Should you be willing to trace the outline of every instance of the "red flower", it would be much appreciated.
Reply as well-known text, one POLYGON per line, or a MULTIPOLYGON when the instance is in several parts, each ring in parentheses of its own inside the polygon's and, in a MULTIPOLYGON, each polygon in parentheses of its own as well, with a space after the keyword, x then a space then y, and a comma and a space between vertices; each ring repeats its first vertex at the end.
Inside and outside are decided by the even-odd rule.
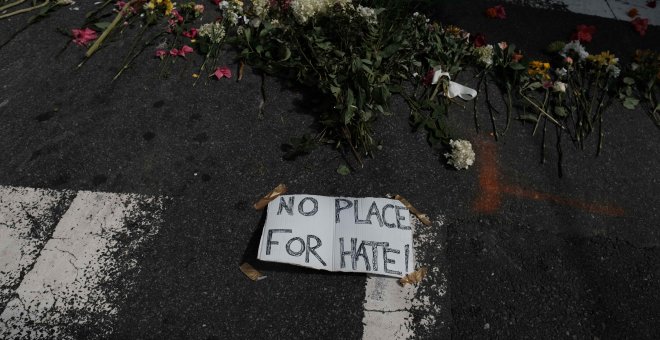
POLYGON ((183 57, 187 56, 185 55, 191 53, 195 50, 193 48, 187 45, 185 45, 181 47, 178 52, 178 55, 183 57))
POLYGON ((182 35, 191 39, 195 39, 198 34, 198 30, 195 28, 191 28, 190 30, 186 31, 183 32, 182 35))
POLYGON ((473 43, 475 47, 480 47, 486 45, 486 42, 485 35, 481 33, 477 33, 474 37, 473 39, 473 43))
POLYGON ((581 42, 591 42, 593 37, 592 36, 596 31, 596 27, 591 25, 578 25, 575 32, 572 37, 571 40, 578 40, 581 42))
POLYGON ((519 62, 523 59, 523 55, 521 53, 515 52, 512 56, 512 60, 515 62, 519 62))
POLYGON ((169 52, 170 55, 173 56, 178 56, 179 54, 179 50, 175 48, 172 48, 169 52))
POLYGON ((497 5, 486 10, 486 15, 491 18, 507 19, 506 18, 506 12, 503 6, 501 5, 497 5))
POLYGON ((162 59, 166 56, 168 52, 166 50, 160 49, 155 52, 155 56, 162 59))
POLYGON ((435 70, 434 69, 430 69, 427 73, 422 79, 422 83, 424 86, 428 86, 432 85, 432 82, 435 74, 435 70))
POLYGON ((646 33, 648 26, 648 18, 643 18, 637 17, 631 21, 631 25, 632 24, 634 29, 638 32, 640 36, 644 36, 646 33))
POLYGON ((656 0, 650 0, 648 1, 647 1, 646 5, 651 8, 655 8, 656 6, 656 0))
POLYGON ((224 0, 210 0, 217 6, 224 0))
POLYGON ((222 77, 230 78, 232 77, 232 73, 230 69, 226 66, 222 66, 224 67, 217 67, 215 71, 212 75, 219 79, 224 78, 222 77))
POLYGON ((93 30, 88 28, 83 28, 85 29, 72 29, 73 41, 76 44, 80 46, 85 46, 90 42, 96 39, 97 39, 97 35, 96 31, 93 30))

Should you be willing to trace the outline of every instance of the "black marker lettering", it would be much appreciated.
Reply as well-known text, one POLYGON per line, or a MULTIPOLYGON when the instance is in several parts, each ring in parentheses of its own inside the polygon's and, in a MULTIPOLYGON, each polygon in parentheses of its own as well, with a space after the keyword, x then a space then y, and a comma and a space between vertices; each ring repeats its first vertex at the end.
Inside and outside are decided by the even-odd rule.
POLYGON ((318 202, 315 198, 309 197, 305 197, 305 198, 301 200, 298 206, 298 210, 301 215, 306 216, 311 216, 315 215, 318 211, 318 202), (306 212, 302 209, 304 208, 304 203, 309 200, 312 201, 313 205, 313 209, 311 210, 312 211, 306 212))
POLYGON ((288 206, 284 199, 284 197, 280 197, 280 202, 277 215, 281 215, 283 208, 286 210, 289 215, 293 215, 294 197, 295 196, 290 196, 288 206))
POLYGON ((400 229, 406 230, 410 230, 411 228, 410 226, 402 225, 400 221, 405 220, 405 217, 400 215, 399 211, 402 210, 408 210, 408 209, 402 206, 395 206, 397 228, 400 229))
POLYGON ((340 239, 339 237, 340 247, 340 258, 341 256, 340 263, 340 268, 345 268, 346 266, 345 260, 344 257, 346 255, 351 255, 351 251, 344 251, 344 239, 342 236, 340 239))
POLYGON ((408 273, 409 261, 409 255, 410 245, 406 244, 404 247, 405 251, 405 269, 406 273, 408 273))
POLYGON ((307 263, 309 263, 309 254, 312 253, 320 262, 323 266, 326 266, 326 264, 322 259, 316 252, 317 248, 321 247, 322 243, 322 242, 317 236, 313 235, 307 235, 307 249, 305 261, 307 263), (311 242, 310 242, 312 238, 316 240, 316 244, 315 246, 311 246, 311 242))
POLYGON ((386 219, 386 213, 387 209, 393 209, 394 207, 394 205, 390 204, 386 204, 382 209, 382 218, 384 225, 390 228, 395 228, 397 224, 393 223, 388 223, 386 219))
POLYGON ((266 255, 270 255, 271 251, 271 245, 276 245, 280 243, 277 241, 272 241, 272 235, 277 232, 280 233, 292 233, 292 229, 269 229, 268 232, 267 242, 266 255))
POLYGON ((354 255, 353 260, 353 269, 357 271, 357 263, 358 257, 362 257, 364 259, 366 271, 370 271, 370 266, 368 257, 366 253, 365 241, 362 241, 359 246, 356 254, 354 255))
POLYGON ((287 242, 286 246, 286 250, 289 255, 296 257, 301 255, 305 250, 306 249, 304 240, 302 238, 298 237, 294 237, 287 242), (301 247, 299 251, 295 252, 291 250, 291 244, 295 241, 301 242, 300 243, 301 247))
POLYGON ((388 247, 389 243, 388 242, 383 242, 367 241, 362 243, 364 244, 372 247, 372 253, 373 257, 372 261, 373 267, 373 271, 378 271, 378 251, 377 251, 379 246, 388 247))
POLYGON ((358 200, 354 200, 354 213, 355 223, 358 224, 371 224, 371 221, 368 219, 364 220, 360 220, 358 216, 358 200))
POLYGON ((380 227, 383 227, 383 220, 381 216, 375 201, 374 201, 370 207, 368 213, 366 217, 367 220, 371 221, 371 217, 374 216, 376 216, 380 227))
POLYGON ((388 259, 387 254, 389 253, 393 253, 398 254, 401 252, 397 249, 393 249, 386 246, 384 247, 383 248, 383 252, 384 272, 391 274, 399 275, 403 274, 399 271, 389 270, 387 266, 389 262, 389 264, 395 264, 395 261, 392 259, 388 259))
POLYGON ((338 199, 335 199, 335 213, 336 219, 335 217, 335 222, 338 223, 340 222, 340 218, 339 215, 341 210, 344 210, 352 207, 352 204, 350 200, 340 198, 336 198, 338 199), (342 207, 339 202, 343 202, 347 204, 346 205, 342 207))

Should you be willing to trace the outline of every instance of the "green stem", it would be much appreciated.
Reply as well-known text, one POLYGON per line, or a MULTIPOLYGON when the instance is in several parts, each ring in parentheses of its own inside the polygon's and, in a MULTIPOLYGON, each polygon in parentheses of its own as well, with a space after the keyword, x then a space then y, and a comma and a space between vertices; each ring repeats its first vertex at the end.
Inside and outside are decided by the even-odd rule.
POLYGON ((118 13, 114 19, 110 24, 103 32, 101 35, 93 44, 88 50, 85 55, 86 58, 90 58, 100 47, 103 42, 108 36, 123 19, 127 11, 129 11, 132 6, 137 0, 132 0, 126 4, 118 13))
POLYGON ((7 13, 2 15, 0 15, 0 19, 8 18, 9 17, 20 14, 29 12, 33 10, 41 8, 49 4, 51 0, 45 0, 43 3, 30 7, 14 11, 14 12, 7 13))
POLYGON ((4 11, 5 10, 18 5, 26 1, 27 0, 17 0, 17 1, 5 5, 0 7, 0 11, 4 11))

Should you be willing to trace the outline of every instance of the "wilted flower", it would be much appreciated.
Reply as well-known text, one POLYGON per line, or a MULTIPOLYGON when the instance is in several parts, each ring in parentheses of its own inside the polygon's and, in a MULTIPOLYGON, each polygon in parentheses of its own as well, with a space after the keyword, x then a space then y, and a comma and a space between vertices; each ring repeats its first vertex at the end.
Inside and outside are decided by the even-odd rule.
POLYGON ((634 29, 638 32, 640 36, 644 36, 645 35, 648 28, 648 19, 646 18, 637 17, 631 21, 631 25, 632 24, 634 29))
POLYGON ((639 13, 639 11, 635 8, 631 8, 627 13, 627 15, 631 18, 632 18, 636 17, 639 13))
POLYGON ((485 35, 481 33, 478 33, 474 36, 473 43, 475 47, 480 47, 486 45, 486 42, 485 35))
POLYGON ((454 166, 458 170, 464 169, 468 169, 474 162, 475 158, 475 154, 473 150, 470 142, 466 140, 450 140, 450 145, 452 148, 452 152, 443 154, 447 159, 447 163, 454 166))
POLYGON ((160 49, 155 52, 155 56, 161 59, 165 58, 166 54, 167 56, 168 51, 161 49, 160 49))
POLYGON ((210 76, 214 76, 218 79, 220 79, 224 77, 229 78, 233 77, 232 76, 232 73, 230 69, 226 66, 222 66, 224 67, 217 67, 213 74, 210 76))
POLYGON ((580 60, 583 60, 589 56, 589 54, 585 49, 580 43, 578 40, 574 40, 564 46, 564 47, 560 53, 561 56, 566 57, 570 57, 571 53, 572 53, 578 56, 580 60))
POLYGON ((83 29, 72 29, 73 41, 73 42, 79 46, 85 46, 90 42, 96 39, 97 39, 97 32, 89 28, 85 28, 83 29))
POLYGON ((524 56, 521 53, 515 52, 514 53, 512 56, 512 60, 515 62, 520 62, 520 60, 522 60, 524 56))
POLYGON ((486 10, 486 15, 491 18, 507 19, 506 18, 506 13, 504 7, 501 5, 497 5, 486 10))

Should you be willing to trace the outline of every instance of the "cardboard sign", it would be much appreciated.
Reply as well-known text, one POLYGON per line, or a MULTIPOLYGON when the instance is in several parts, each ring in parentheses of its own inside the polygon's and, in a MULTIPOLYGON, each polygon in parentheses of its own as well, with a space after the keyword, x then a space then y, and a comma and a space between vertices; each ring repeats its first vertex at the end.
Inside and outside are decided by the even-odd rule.
POLYGON ((371 273, 397 277, 401 277, 414 270, 414 259, 412 245, 412 231, 409 211, 400 201, 382 198, 362 198, 332 197, 309 195, 282 195, 268 204, 267 217, 261 239, 258 254, 259 260, 287 263, 331 271, 371 273))

